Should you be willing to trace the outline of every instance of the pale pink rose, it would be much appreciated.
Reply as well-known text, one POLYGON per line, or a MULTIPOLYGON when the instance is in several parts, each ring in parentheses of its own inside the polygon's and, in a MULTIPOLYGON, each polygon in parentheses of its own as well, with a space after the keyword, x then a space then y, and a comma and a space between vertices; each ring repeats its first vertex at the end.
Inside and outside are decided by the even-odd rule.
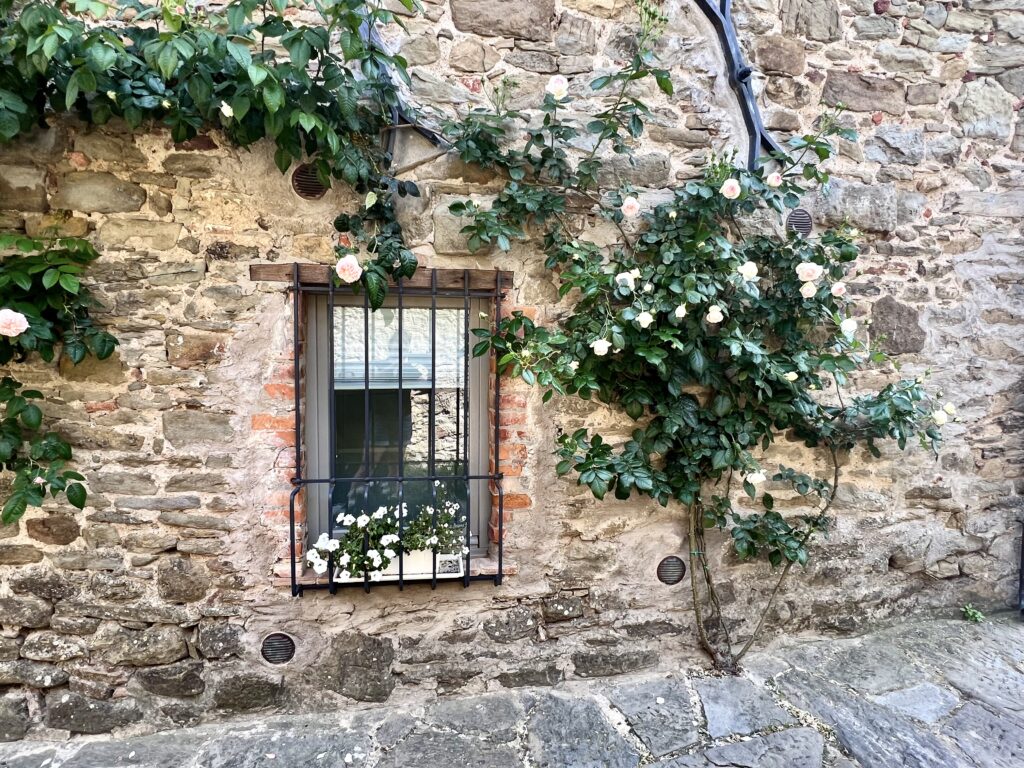
POLYGON ((633 197, 625 198, 621 207, 622 213, 628 218, 636 217, 640 213, 641 207, 639 201, 633 197))
POLYGON ((741 193, 741 187, 739 182, 735 179, 730 178, 723 183, 719 191, 721 195, 731 200, 737 199, 741 193))
POLYGON ((776 188, 780 186, 783 182, 783 178, 781 174, 777 172, 775 172, 768 175, 765 180, 766 185, 771 188, 776 188))
POLYGON ((5 308, 0 310, 0 335, 10 337, 14 337, 18 336, 24 332, 30 327, 26 317, 22 313, 9 309, 5 308))
POLYGON ((841 297, 846 295, 847 291, 846 285, 842 282, 836 282, 830 287, 830 292, 833 297, 841 297))
POLYGON ((596 356, 606 356, 612 346, 610 341, 603 339, 595 339, 589 344, 596 356))
POLYGON ((545 90, 557 100, 563 99, 568 95, 569 83, 566 77, 562 75, 555 75, 549 80, 545 90))
POLYGON ((816 295, 817 289, 814 283, 810 282, 804 282, 800 289, 801 296, 805 299, 811 299, 816 295))
POLYGON ((359 280, 363 272, 362 268, 356 256, 352 254, 348 254, 340 259, 335 267, 335 271, 340 279, 344 282, 350 284, 359 280))
POLYGON ((798 278, 803 282, 815 282, 823 273, 823 267, 813 262, 802 262, 795 267, 798 278))
POLYGON ((38 476, 33 479, 34 484, 42 486, 47 484, 46 477, 38 476))

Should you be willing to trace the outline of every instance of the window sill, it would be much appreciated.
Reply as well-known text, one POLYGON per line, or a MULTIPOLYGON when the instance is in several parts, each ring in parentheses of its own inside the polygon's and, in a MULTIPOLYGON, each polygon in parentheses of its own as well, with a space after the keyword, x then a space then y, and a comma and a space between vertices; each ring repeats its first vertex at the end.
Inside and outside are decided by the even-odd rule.
MULTIPOLYGON (((479 557, 471 560, 470 577, 497 575, 499 571, 497 558, 479 557)), ((291 589, 292 584, 289 564, 286 560, 276 565, 272 582, 273 587, 291 589)), ((326 577, 317 575, 310 569, 301 567, 295 581, 299 585, 306 586, 325 583, 326 577)), ((514 576, 518 574, 518 567, 516 563, 505 558, 502 564, 503 576, 514 576)), ((387 586, 386 583, 374 586, 387 586)), ((451 581, 459 581, 457 578, 451 581)), ((444 579, 438 582, 443 583, 444 579)))

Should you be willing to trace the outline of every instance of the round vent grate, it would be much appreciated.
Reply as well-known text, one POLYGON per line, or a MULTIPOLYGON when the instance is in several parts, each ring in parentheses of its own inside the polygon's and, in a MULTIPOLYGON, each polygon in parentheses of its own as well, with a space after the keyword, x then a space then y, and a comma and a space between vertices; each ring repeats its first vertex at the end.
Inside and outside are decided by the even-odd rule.
POLYGON ((812 230, 812 219, 809 212, 801 208, 796 208, 789 215, 786 222, 786 226, 789 231, 795 232, 805 237, 809 236, 812 230))
POLYGON ((660 581, 667 585, 674 585, 681 582, 686 572, 686 566, 683 560, 676 556, 668 556, 661 561, 657 568, 657 576, 660 581))
POLYGON ((316 167, 312 164, 301 164, 294 171, 292 175, 292 185, 295 192, 304 199, 313 200, 322 198, 326 194, 327 189, 318 178, 316 167))
POLYGON ((283 664, 289 662, 294 656, 296 648, 294 640, 288 635, 281 633, 273 633, 264 638, 261 650, 261 654, 266 661, 272 664, 283 664))

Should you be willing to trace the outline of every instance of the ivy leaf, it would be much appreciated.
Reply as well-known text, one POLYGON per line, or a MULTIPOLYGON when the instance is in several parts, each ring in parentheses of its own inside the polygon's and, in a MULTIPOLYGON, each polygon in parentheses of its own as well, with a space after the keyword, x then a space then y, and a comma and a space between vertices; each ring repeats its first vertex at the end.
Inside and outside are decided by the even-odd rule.
POLYGON ((674 88, 670 77, 668 73, 664 71, 655 73, 655 78, 658 86, 664 94, 671 96, 674 95, 674 88))
POLYGON ((233 41, 227 41, 227 48, 229 55, 244 69, 248 68, 252 63, 252 56, 249 47, 240 43, 233 41))
MULTIPOLYGON (((271 113, 275 113, 283 107, 285 99, 285 94, 281 85, 275 79, 268 79, 263 88, 263 100, 264 104, 271 113)), ((285 166, 285 170, 289 167, 285 166)))
POLYGON ((370 304, 373 309, 377 309, 382 306, 386 297, 386 281, 383 275, 377 270, 366 270, 364 273, 364 279, 370 304))
POLYGON ((247 67, 247 73, 251 82, 255 86, 260 85, 267 77, 269 73, 267 69, 259 65, 252 64, 247 67))
POLYGON ((23 424, 30 429, 37 430, 41 426, 43 414, 40 408, 33 404, 28 404, 20 414, 20 418, 23 424))

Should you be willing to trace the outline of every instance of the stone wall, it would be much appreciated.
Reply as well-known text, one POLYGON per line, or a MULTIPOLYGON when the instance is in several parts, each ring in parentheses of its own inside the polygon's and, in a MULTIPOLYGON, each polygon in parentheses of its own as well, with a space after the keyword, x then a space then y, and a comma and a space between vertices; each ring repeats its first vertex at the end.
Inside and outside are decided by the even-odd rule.
MULTIPOLYGON (((311 202, 297 198, 264 147, 238 152, 214 134, 177 147, 163 134, 58 123, 0 154, 0 228, 34 233, 55 225, 68 234, 90 234, 104 254, 89 274, 103 309, 96 314, 122 342, 114 359, 78 366, 18 365, 17 378, 47 392, 46 416, 73 441, 92 494, 82 514, 55 504, 0 532, 0 686, 0 737, 165 726, 261 708, 304 709, 559 681, 683 663, 696 657, 686 588, 662 586, 652 571, 662 556, 686 551, 680 512, 636 501, 596 503, 569 480, 554 480, 554 430, 589 425, 614 433, 629 430, 620 415, 572 400, 542 408, 538 393, 509 381, 504 390, 503 426, 517 441, 504 458, 509 515, 505 551, 514 572, 502 586, 386 588, 292 597, 279 576, 286 552, 288 480, 293 475, 291 302, 279 285, 252 283, 247 276, 252 263, 332 260, 332 217, 354 201, 343 189, 311 202), (291 633, 298 649, 291 664, 274 668, 259 657, 260 640, 271 630, 291 633)), ((849 456, 839 498, 837 528, 805 573, 796 573, 771 619, 774 630, 850 630, 911 611, 953 612, 965 602, 996 609, 1012 599, 1024 492, 1020 434, 1024 409, 1022 287, 1024 31, 1023 0, 914 1, 742 0, 735 11, 745 48, 760 70, 765 123, 780 136, 808 129, 826 101, 843 100, 861 139, 842 145, 831 190, 806 201, 820 224, 848 218, 865 231, 867 244, 851 289, 872 333, 911 374, 926 371, 963 414, 938 461, 921 452, 849 456)), ((524 108, 536 104, 551 72, 569 75, 576 95, 629 50, 630 6, 621 0, 426 0, 426 19, 409 20, 410 36, 387 31, 411 63, 416 102, 452 109, 481 101, 481 81, 513 73, 524 108)), ((609 173, 651 191, 698 173, 710 150, 743 144, 744 136, 711 26, 690 1, 667 0, 672 21, 658 52, 677 83, 672 101, 647 89, 654 113, 636 163, 613 162, 609 173)), ((445 156, 410 170, 425 194, 402 211, 410 239, 425 266, 514 269, 515 285, 507 301, 549 321, 565 310, 532 242, 517 244, 510 254, 467 254, 447 205, 460 195, 494 193, 496 180, 445 156)), ((767 594, 768 569, 734 561, 721 538, 711 538, 727 612, 741 635, 767 594)), ((768 458, 791 463, 799 449, 782 444, 768 458)), ((407 145, 402 162, 430 156, 427 147, 407 145)), ((873 387, 892 373, 878 369, 860 379, 873 387)))

